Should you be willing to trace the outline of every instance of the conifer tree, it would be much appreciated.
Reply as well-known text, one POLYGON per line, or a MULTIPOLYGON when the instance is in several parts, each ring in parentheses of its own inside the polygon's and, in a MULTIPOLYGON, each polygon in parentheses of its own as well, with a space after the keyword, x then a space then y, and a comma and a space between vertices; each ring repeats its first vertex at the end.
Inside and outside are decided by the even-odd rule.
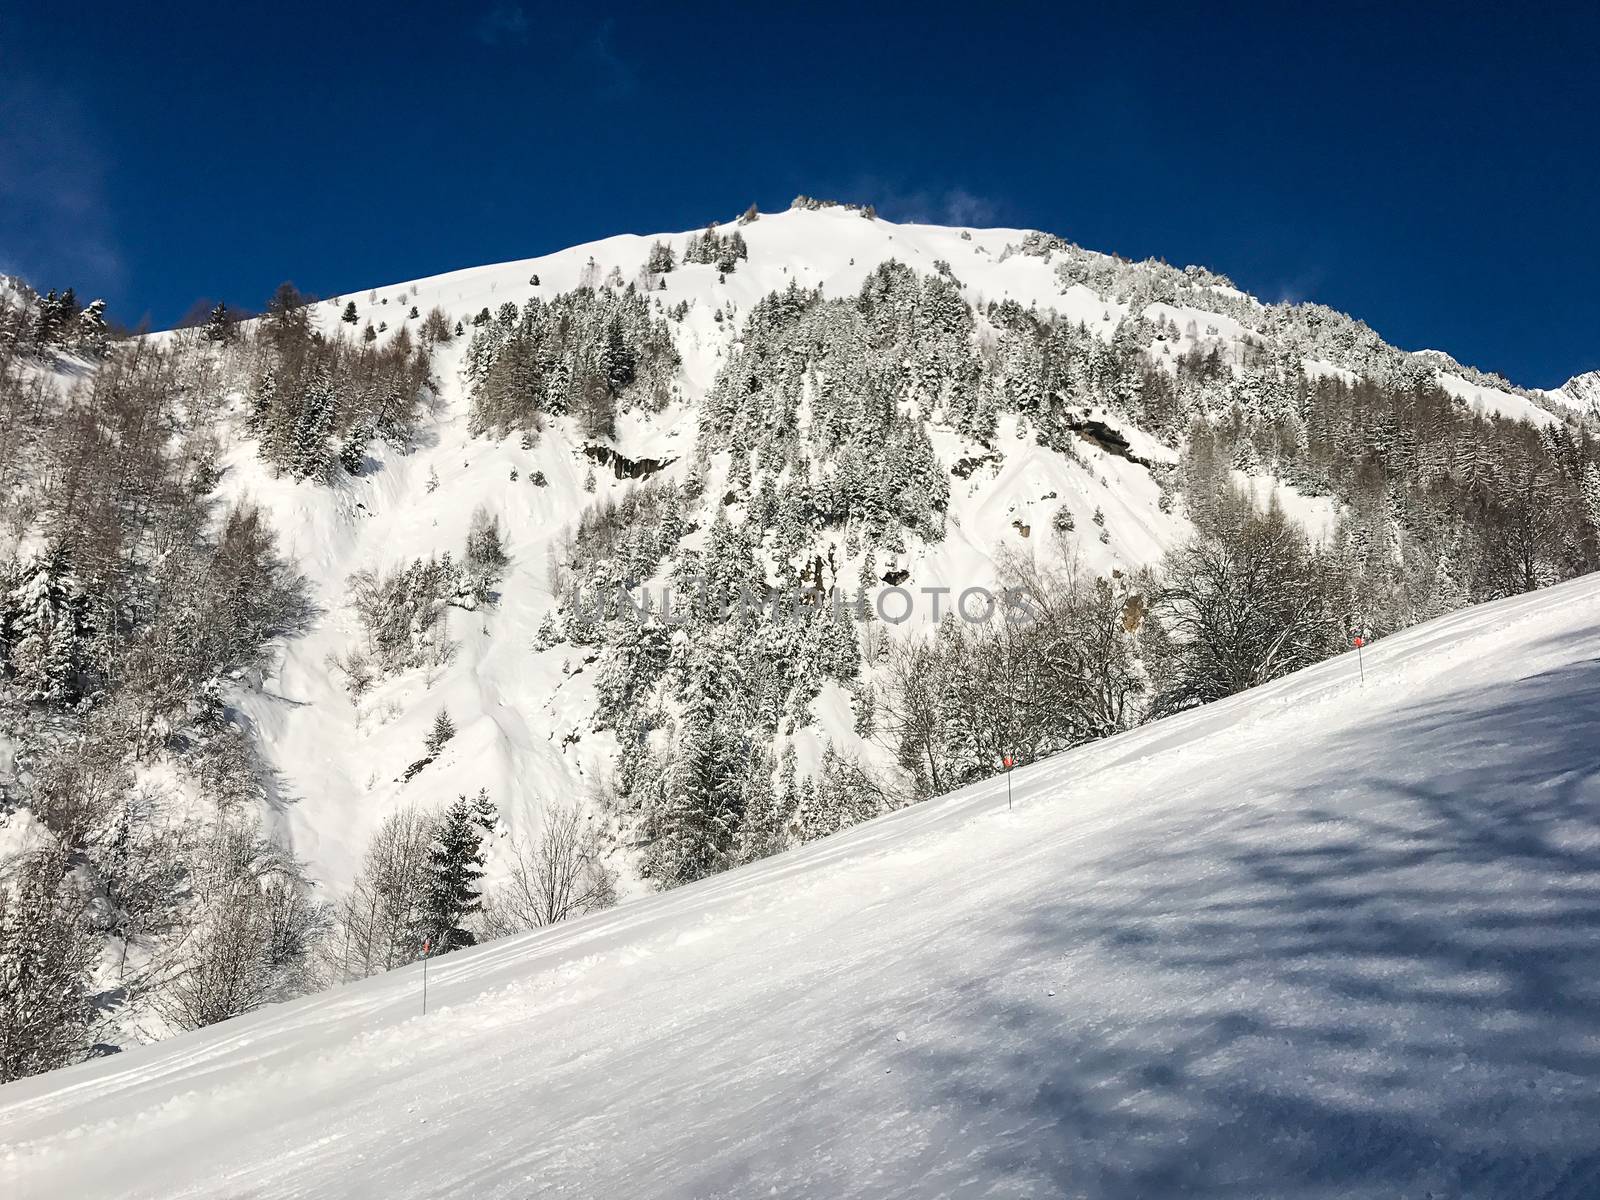
POLYGON ((466 585, 479 603, 489 600, 495 587, 503 577, 510 560, 504 549, 499 520, 480 505, 474 512, 469 529, 466 546, 466 585))
POLYGON ((342 321, 353 325, 358 322, 358 316, 355 302, 352 300, 347 303, 343 311, 342 317, 342 321))
POLYGON ((363 423, 352 427, 341 444, 338 456, 341 464, 350 475, 358 475, 365 460, 366 447, 372 436, 372 429, 363 423))
POLYGON ((663 275, 672 271, 676 264, 675 254, 670 244, 663 241, 653 243, 648 257, 646 267, 649 272, 653 274, 663 275))
POLYGON ((455 736, 456 728, 446 708, 441 708, 435 718, 425 742, 426 749, 430 755, 436 755, 448 741, 455 736))
POLYGON ((305 478, 320 473, 328 463, 328 441, 335 422, 335 402, 331 386, 326 376, 319 374, 306 390, 290 449, 290 466, 296 477, 305 478))
POLYGON ((40 346, 51 346, 59 340, 65 321, 63 301, 53 287, 38 301, 34 332, 34 339, 40 346))
POLYGON ((79 352, 87 355, 96 356, 105 353, 108 337, 108 328, 105 316, 105 300, 96 298, 78 314, 75 324, 74 344, 79 352))
POLYGON ((84 596, 73 572, 68 544, 57 540, 31 562, 6 598, 0 637, 8 647, 12 670, 25 695, 36 701, 56 702, 73 700, 77 695, 81 635, 85 632, 82 614, 84 596))
POLYGON ((1600 466, 1593 462, 1589 462, 1584 466, 1581 484, 1581 495, 1586 516, 1596 531, 1597 537, 1600 537, 1600 466))
POLYGON ((212 310, 204 327, 203 336, 207 341, 214 343, 227 343, 234 339, 234 317, 227 309, 225 303, 219 302, 212 310))
POLYGON ((708 876, 733 864, 743 818, 754 750, 742 712, 746 693, 741 667, 728 640, 707 640, 685 664, 684 709, 674 754, 652 822, 654 835, 646 869, 665 887, 708 876))
POLYGON ((446 811, 439 824, 428 858, 426 887, 422 905, 422 935, 430 940, 434 955, 473 945, 476 937, 465 926, 467 919, 478 911, 482 902, 479 881, 482 877, 485 857, 482 845, 485 823, 494 811, 484 791, 472 802, 463 793, 446 811))

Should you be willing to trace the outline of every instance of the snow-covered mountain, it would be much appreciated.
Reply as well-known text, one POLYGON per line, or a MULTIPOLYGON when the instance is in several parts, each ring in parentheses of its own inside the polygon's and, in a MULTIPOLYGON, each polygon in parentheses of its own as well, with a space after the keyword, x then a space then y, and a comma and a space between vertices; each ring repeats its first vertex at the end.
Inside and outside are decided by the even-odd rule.
POLYGON ((430 964, 426 1016, 419 965, 0 1090, 0 1178, 16 1200, 74 1197, 743 1196, 1097 1195, 1582 1197, 1600 1186, 1593 1132, 1600 1117, 1600 1012, 1593 980, 1600 946, 1600 785, 1592 767, 1600 733, 1600 580, 1591 577, 1435 620, 1354 653, 1209 707, 1150 725, 887 817, 757 864, 553 929, 456 954, 430 964))
MULTIPOLYGON (((0 647, 9 656, 0 686, 0 854, 52 848, 93 914, 98 1039, 124 1047, 408 958, 415 939, 411 913, 379 957, 351 961, 348 908, 320 945, 338 961, 302 972, 303 944, 243 995, 176 1016, 159 1002, 211 944, 196 864, 228 832, 219 878, 237 869, 303 914, 376 894, 369 851, 386 828, 482 791, 492 805, 485 885, 500 889, 555 813, 577 811, 626 898, 768 856, 995 771, 1004 754, 1025 763, 1139 723, 1167 701, 1179 651, 1153 637, 1151 613, 1170 554, 1241 519, 1230 503, 1282 511, 1319 551, 1283 555, 1311 600, 1270 612, 1271 638, 1240 622, 1235 640, 1288 649, 1170 707, 1224 695, 1337 651, 1357 631, 1381 638, 1443 612, 1567 579, 1600 564, 1600 472, 1586 419, 1567 401, 1479 372, 1439 352, 1397 350, 1357 320, 1315 305, 1265 305, 1213 272, 1099 255, 1037 231, 893 224, 857 208, 806 201, 707 231, 616 237, 545 256, 280 306, 259 321, 158 334, 99 365, 97 335, 53 292, 49 322, 0 295, 0 332, 78 329, 59 359, 0 357, 0 465, 13 493, 0 507, 0 647), (900 656, 968 588, 995 590, 1033 568, 1064 581, 1060 637, 1009 651, 1083 683, 1085 695, 1035 692, 1028 715, 978 728, 988 663, 1006 646, 948 634, 926 662, 900 656), (651 590, 714 575, 774 593, 906 589, 906 623, 835 621, 818 602, 799 626, 585 620, 572 591, 651 590), (305 601, 263 614, 249 603, 264 585, 269 530, 305 601), (486 520, 495 523, 502 562, 490 578, 470 562, 486 520), (80 461, 112 463, 141 486, 76 481, 80 461), (175 871, 159 863, 167 830, 192 859, 175 871), (906 680, 923 689, 928 729, 910 714, 906 680), (1316 612, 1292 637, 1276 622, 1316 612)), ((733 882, 634 907, 574 938, 602 937, 746 888, 733 882)), ((840 854, 830 844, 739 878, 783 880, 840 854)), ((500 951, 440 967, 447 997, 462 972, 499 971, 500 951)), ((874 845, 924 819, 908 814, 842 845, 874 845)), ((344 993, 324 1013, 390 995, 387 981, 344 993)), ((1116 752, 1102 747, 1037 776, 1051 780, 1116 752)), ((796 929, 844 918, 826 906, 796 929)), ((514 987, 508 1006, 546 1003, 514 987)))
POLYGON ((1600 420, 1600 371, 1592 371, 1574 377, 1560 388, 1548 394, 1551 399, 1585 415, 1592 420, 1600 420))
MULTIPOLYGON (((464 336, 438 351, 434 365, 442 403, 421 447, 405 454, 378 449, 379 469, 326 490, 274 473, 258 459, 254 439, 240 438, 226 458, 223 489, 264 505, 287 553, 306 574, 326 615, 307 636, 285 644, 275 674, 241 700, 267 754, 297 799, 280 813, 281 832, 318 878, 335 889, 347 884, 375 827, 399 803, 434 804, 487 786, 512 833, 532 828, 552 796, 580 796, 608 772, 616 745, 609 731, 593 731, 593 676, 581 648, 532 649, 540 623, 557 601, 549 585, 549 563, 584 507, 637 487, 626 466, 597 466, 585 449, 603 444, 631 462, 663 462, 656 479, 684 482, 694 466, 700 405, 737 338, 737 324, 762 297, 795 283, 833 297, 852 297, 875 268, 894 259, 931 273, 935 262, 950 259, 971 302, 1007 299, 1055 310, 1109 333, 1122 307, 1081 287, 1063 293, 1048 259, 1005 251, 1031 236, 1020 230, 967 230, 872 221, 842 207, 767 215, 740 228, 750 255, 732 274, 686 265, 668 275, 667 302, 689 306, 674 335, 682 363, 681 400, 660 413, 624 413, 612 439, 593 439, 562 422, 552 422, 530 450, 513 437, 492 441, 469 432, 464 336), (459 546, 480 506, 501 515, 511 562, 498 606, 451 624, 461 650, 444 668, 379 685, 356 706, 327 662, 358 637, 344 600, 350 574, 459 546), (439 707, 447 707, 460 731, 437 766, 401 782, 439 707)), ((1001 431, 994 461, 952 487, 950 530, 942 544, 915 546, 896 563, 917 589, 992 584, 1001 553, 1045 542, 1057 509, 1066 505, 1079 529, 1094 530, 1099 510, 1109 539, 1083 538, 1079 553, 1086 568, 1102 574, 1149 565, 1193 527, 1178 514, 1164 512, 1152 472, 1126 453, 1164 464, 1177 456, 1141 430, 1102 413, 1135 449, 1121 454, 1086 440, 1076 462, 1038 444, 1011 423, 1001 431)), ((439 307, 454 318, 569 292, 587 279, 636 279, 657 240, 683 245, 692 234, 616 237, 534 259, 380 287, 352 298, 362 323, 439 307)), ((835 687, 819 698, 816 725, 797 734, 802 770, 816 765, 825 740, 857 745, 847 697, 835 687)), ((1301 499, 1284 487, 1283 498, 1321 529, 1334 515, 1329 499, 1301 499)), ((989 452, 935 430, 935 447, 947 465, 989 452)), ((315 322, 332 335, 349 296, 314 307, 315 322)))
MULTIPOLYGON (((554 424, 534 449, 470 436, 460 362, 467 344, 463 337, 437 356, 444 404, 429 445, 410 455, 384 457, 382 471, 328 493, 267 475, 247 442, 235 449, 225 486, 265 502, 293 557, 312 578, 320 601, 334 613, 351 572, 461 543, 472 511, 484 505, 504 517, 512 566, 499 608, 458 626, 460 657, 430 680, 406 679, 380 689, 354 710, 324 664, 350 637, 349 622, 333 619, 286 648, 279 676, 246 704, 274 761, 302 798, 285 817, 294 847, 334 886, 345 881, 376 820, 402 797, 433 802, 467 785, 487 786, 512 823, 530 820, 548 795, 576 793, 606 769, 615 748, 608 734, 593 730, 590 679, 565 673, 583 660, 569 648, 530 654, 534 631, 552 604, 546 566, 564 529, 593 498, 582 490, 596 441, 554 424), (463 732, 450 748, 448 770, 425 772, 402 788, 393 777, 423 736, 436 706, 447 706, 463 732), (550 486, 527 486, 538 471, 550 486)), ((1131 308, 1152 295, 1141 315, 1172 330, 1163 357, 1211 347, 1241 365, 1253 340, 1273 331, 1274 314, 1212 277, 1165 279, 1160 273, 1077 251, 1028 231, 897 225, 833 207, 790 210, 740 227, 749 255, 732 274, 686 265, 667 276, 667 302, 688 307, 674 334, 682 365, 681 400, 660 413, 625 413, 607 446, 628 461, 664 463, 660 478, 684 481, 692 470, 702 401, 738 340, 740 323, 761 298, 795 284, 841 299, 855 295, 873 271, 892 260, 931 275, 942 264, 974 307, 1005 300, 1081 323, 1108 341, 1131 308), (1063 259, 1105 290, 1063 281, 1063 259)), ((935 426, 933 446, 946 465, 990 456, 998 462, 953 482, 948 533, 940 545, 913 545, 896 566, 920 589, 992 584, 1001 554, 1042 544, 1063 506, 1078 530, 1105 529, 1104 537, 1080 537, 1074 550, 1085 568, 1100 575, 1148 566, 1193 529, 1181 510, 1165 511, 1151 466, 1176 462, 1176 452, 1118 415, 1085 412, 1113 430, 1116 442, 1084 438, 1076 460, 1038 442, 1020 422, 1002 418, 993 443, 998 455, 935 426)), ((693 234, 614 238, 537 259, 378 288, 353 300, 358 321, 374 322, 407 306, 461 316, 567 292, 587 280, 636 280, 658 241, 681 248, 693 234)), ((1549 425, 1556 419, 1523 394, 1432 351, 1416 355, 1448 393, 1482 411, 1549 425)), ((816 725, 797 734, 802 769, 816 765, 824 742, 858 745, 845 697, 834 689, 819 698, 816 725)), ((1339 513, 1332 497, 1306 497, 1262 474, 1253 481, 1263 496, 1269 489, 1321 538, 1339 513)), ((1358 341, 1328 337, 1318 348, 1341 362, 1303 356, 1307 372, 1370 370, 1379 356, 1358 341)), ((619 469, 595 471, 598 497, 624 494, 636 484, 619 469)), ((318 324, 335 331, 343 299, 316 308, 318 324)))
MULTIPOLYGON (((1269 310, 1211 277, 1186 304, 1183 287, 1151 285, 1134 265, 1072 249, 1032 231, 900 225, 831 206, 772 214, 740 227, 749 255, 732 274, 686 264, 667 276, 666 302, 688 307, 673 336, 683 367, 678 401, 659 413, 624 413, 611 439, 588 438, 562 422, 547 427, 535 448, 471 436, 463 368, 467 337, 439 349, 434 364, 442 404, 423 446, 408 454, 378 451, 382 469, 322 491, 265 469, 250 439, 239 440, 227 459, 224 490, 262 502, 292 559, 305 571, 327 616, 308 636, 286 644, 277 673, 241 703, 297 802, 281 811, 282 833, 319 880, 336 889, 347 883, 376 824, 400 802, 438 804, 464 789, 489 788, 511 830, 530 828, 551 796, 581 795, 609 770, 615 738, 593 728, 593 671, 579 674, 587 655, 569 646, 533 652, 536 630, 553 605, 548 566, 579 511, 638 486, 626 463, 664 463, 657 478, 682 482, 692 473, 702 401, 738 340, 740 323, 761 298, 795 284, 838 298, 852 297, 879 266, 895 260, 930 275, 944 262, 971 305, 1009 301, 1083 324, 1108 342, 1143 290, 1171 297, 1144 305, 1145 318, 1170 322, 1166 356, 1209 347, 1241 363, 1257 330, 1272 328, 1269 310), (498 607, 453 625, 460 655, 440 671, 383 684, 355 707, 326 663, 356 636, 343 602, 349 575, 461 544, 479 506, 502 515, 512 562, 498 607), (439 707, 448 707, 460 731, 441 763, 406 783, 399 780, 439 707), (1141 287, 1090 274, 1107 292, 1063 281, 1062 258, 1132 274, 1141 287), (596 468, 592 450, 601 443, 621 456, 614 469, 596 468), (1218 292, 1245 318, 1212 311, 1218 292), (592 470, 597 492, 583 488, 592 470)), ((1101 575, 1148 566, 1194 529, 1181 510, 1165 511, 1151 466, 1176 463, 1177 453, 1122 416, 1087 409, 1117 440, 1084 437, 1075 460, 1037 442, 1023 424, 1002 418, 991 450, 935 427, 934 446, 945 465, 991 458, 969 477, 952 479, 949 531, 940 545, 915 544, 895 563, 916 589, 993 585, 1003 553, 1041 546, 1063 507, 1077 529, 1106 532, 1077 539, 1074 552, 1085 569, 1101 575)), ((335 334, 346 302, 364 324, 438 307, 454 319, 561 294, 596 280, 636 281, 658 241, 681 248, 694 233, 615 237, 543 257, 380 287, 315 306, 317 326, 335 334)), ((1556 420, 1528 397, 1432 351, 1417 356, 1451 394, 1485 412, 1546 424, 1556 420)), ((825 743, 859 747, 847 696, 829 687, 816 704, 817 723, 796 733, 802 771, 816 766, 825 743)), ((1263 501, 1271 492, 1319 538, 1328 535, 1340 508, 1331 496, 1306 496, 1262 473, 1250 480, 1263 501)), ((1305 356, 1306 371, 1351 372, 1377 357, 1356 341, 1341 363, 1305 356)))

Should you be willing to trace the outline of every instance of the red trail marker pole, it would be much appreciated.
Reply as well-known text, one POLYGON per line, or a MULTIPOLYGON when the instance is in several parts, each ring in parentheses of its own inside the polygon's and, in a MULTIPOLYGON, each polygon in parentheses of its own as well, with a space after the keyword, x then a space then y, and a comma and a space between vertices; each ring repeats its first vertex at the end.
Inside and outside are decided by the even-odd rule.
POLYGON ((1362 686, 1364 686, 1364 662, 1362 654, 1362 649, 1366 640, 1364 636, 1357 636, 1353 638, 1353 643, 1358 652, 1358 666, 1360 673, 1360 678, 1362 686))
POLYGON ((1012 767, 1014 766, 1014 757, 1008 754, 1003 756, 1002 760, 1005 771, 1005 775, 1007 784, 1008 800, 1008 811, 1012 811, 1012 788, 1010 776, 1012 767))

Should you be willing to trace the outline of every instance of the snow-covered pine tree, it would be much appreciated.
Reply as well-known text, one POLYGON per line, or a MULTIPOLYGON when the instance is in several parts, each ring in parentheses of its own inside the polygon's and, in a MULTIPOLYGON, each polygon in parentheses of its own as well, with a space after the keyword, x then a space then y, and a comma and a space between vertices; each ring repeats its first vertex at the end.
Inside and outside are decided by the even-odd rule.
POLYGON ((676 257, 670 244, 664 241, 658 241, 652 244, 645 268, 652 274, 663 275, 671 272, 676 264, 676 257))
POLYGON ((332 386, 326 375, 319 373, 306 389, 289 450, 290 458, 289 467, 298 478, 304 479, 321 473, 328 464, 328 442, 335 423, 335 401, 332 386))
POLYGON ((498 519, 481 506, 473 512, 466 543, 465 564, 465 583, 478 603, 485 603, 491 598, 494 588, 503 577, 510 560, 503 547, 502 537, 498 519))
POLYGON ((352 426, 342 442, 338 454, 339 462, 350 475, 359 475, 365 460, 366 448, 373 435, 373 428, 363 420, 352 426))
POLYGON ((234 335, 234 319, 224 303, 219 302, 212 310, 204 326, 202 335, 206 341, 214 343, 225 343, 231 341, 234 335))
POLYGON ((78 353, 93 357, 105 353, 109 334, 105 313, 105 300, 96 298, 79 313, 75 325, 73 344, 78 353))
POLYGON ((655 811, 649 815, 651 842, 645 866, 648 873, 664 888, 688 882, 724 869, 736 860, 736 841, 742 822, 753 747, 744 717, 742 670, 727 641, 713 635, 705 638, 693 656, 684 662, 683 709, 675 749, 655 811))
POLYGON ((70 549, 65 542, 57 539, 23 569, 6 599, 0 631, 9 647, 10 666, 19 687, 29 699, 45 702, 66 702, 75 699, 79 690, 80 640, 85 632, 82 590, 72 570, 70 549))
POLYGON ((425 741, 425 746, 429 755, 436 755, 448 741, 455 737, 456 727, 446 708, 441 707, 434 720, 425 741))
POLYGON ((1597 538, 1600 538, 1600 466, 1593 462, 1589 462, 1584 465, 1581 483, 1581 494, 1586 515, 1591 525, 1595 528, 1597 538))
POLYGON ((483 845, 486 793, 480 793, 479 801, 471 801, 463 794, 447 809, 440 822, 428 857, 426 887, 422 904, 420 936, 429 939, 434 955, 473 945, 476 939, 465 923, 481 906, 480 884, 485 860, 483 845))
POLYGON ((472 803, 472 813, 473 819, 485 834, 493 833, 498 821, 497 810, 490 797, 486 788, 480 788, 472 803))

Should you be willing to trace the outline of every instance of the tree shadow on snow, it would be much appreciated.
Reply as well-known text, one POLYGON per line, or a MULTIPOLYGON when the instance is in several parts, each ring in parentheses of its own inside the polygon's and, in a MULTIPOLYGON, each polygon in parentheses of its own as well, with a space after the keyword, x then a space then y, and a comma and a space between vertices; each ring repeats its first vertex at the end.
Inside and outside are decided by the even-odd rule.
POLYGON ((996 957, 1038 958, 1040 945, 1067 946, 1060 1000, 989 973, 961 982, 950 1002, 993 1031, 965 1052, 946 1041, 916 1057, 904 1085, 927 1106, 984 1128, 970 1178, 1005 1179, 1001 1192, 1109 1197, 1270 1195, 1571 1197, 1600 1195, 1600 659, 1524 678, 1490 703, 1464 692, 1389 718, 1386 729, 1334 738, 1334 753, 1301 770, 1289 750, 1268 778, 1293 782, 1227 820, 1176 828, 1129 858, 1126 846, 1115 851, 1116 888, 1061 894, 1018 913, 996 957), (1382 756, 1389 745, 1406 748, 1396 762, 1382 756))

